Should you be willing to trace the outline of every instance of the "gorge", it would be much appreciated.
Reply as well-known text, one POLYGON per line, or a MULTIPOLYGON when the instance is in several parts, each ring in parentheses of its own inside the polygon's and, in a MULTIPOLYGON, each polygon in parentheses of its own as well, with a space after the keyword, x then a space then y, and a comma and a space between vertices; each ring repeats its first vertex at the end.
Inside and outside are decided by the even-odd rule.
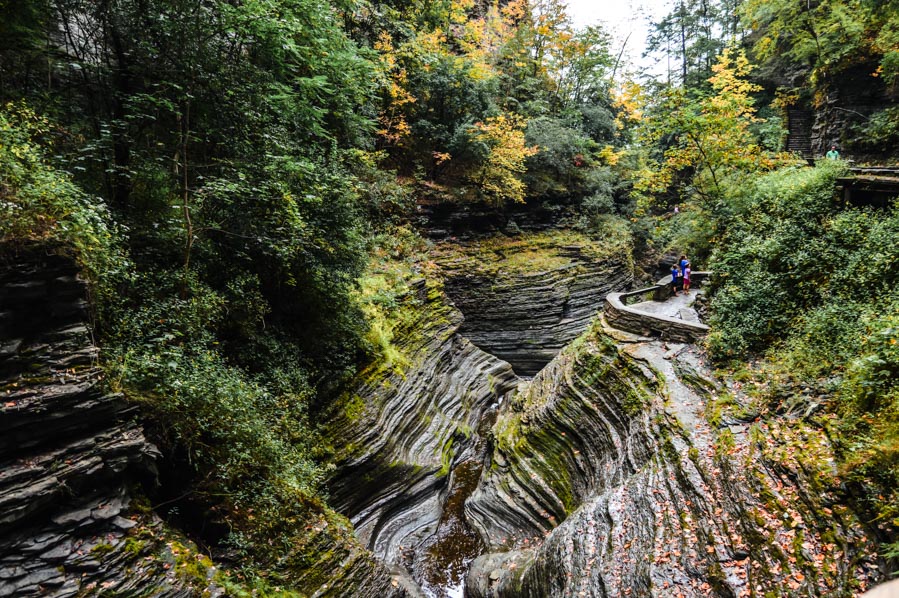
MULTIPOLYGON (((631 264, 601 241, 565 230, 476 239, 460 250, 438 246, 431 255, 439 265, 425 274, 411 272, 394 338, 398 357, 368 366, 331 410, 327 433, 335 442, 335 470, 328 484, 330 505, 350 519, 360 547, 344 553, 339 570, 329 573, 318 560, 308 574, 324 582, 314 595, 380 596, 391 579, 391 595, 480 598, 529 596, 764 595, 785 587, 818 595, 845 594, 876 578, 879 565, 870 532, 842 502, 829 462, 827 438, 789 416, 763 421, 743 409, 739 386, 717 379, 697 347, 616 330, 602 319, 602 297, 633 284, 631 264), (801 433, 801 449, 815 456, 808 460, 789 439, 801 433)), ((159 520, 129 508, 132 480, 152 479, 157 455, 118 396, 97 394, 90 345, 74 339, 87 333, 84 291, 71 264, 48 250, 26 251, 4 284, 7 330, 23 330, 23 338, 4 338, 7 387, 3 418, 8 463, 1 477, 5 509, 2 595, 76 595, 100 584, 118 591, 191 592, 197 581, 165 576, 166 564, 180 562, 159 552, 160 540, 142 529, 161 529, 159 520), (51 330, 35 334, 35 312, 55 314, 51 330), (53 476, 38 484, 34 475, 52 463, 53 476), (72 506, 53 507, 62 487, 72 506), (95 495, 98 476, 105 476, 108 493, 95 495), (48 426, 47 418, 66 423, 58 430, 48 426), (56 527, 34 526, 49 516, 56 527), (40 441, 35 424, 50 434, 40 441), (88 412, 93 429, 80 423, 88 412)), ((210 564, 202 587, 217 589, 210 564)))
MULTIPOLYGON (((512 241, 486 240, 483 245, 504 247, 497 264, 465 262, 471 253, 484 257, 479 244, 449 262, 447 292, 468 292, 456 305, 475 309, 475 324, 464 324, 445 296, 421 282, 414 293, 426 313, 412 343, 401 342, 412 364, 408 369, 362 385, 356 391, 366 397, 366 414, 338 431, 351 447, 378 447, 340 463, 334 485, 338 508, 352 519, 363 543, 390 564, 407 567, 429 596, 461 596, 461 574, 476 555, 465 578, 465 596, 487 596, 762 595, 787 587, 816 594, 845 593, 877 575, 872 540, 853 512, 837 506, 839 489, 829 485, 832 471, 813 471, 801 456, 782 457, 778 438, 750 416, 709 418, 724 404, 739 405, 739 391, 721 385, 695 347, 640 336, 606 327, 598 313, 599 301, 587 305, 588 316, 566 318, 557 310, 584 279, 570 276, 572 271, 604 271, 586 291, 601 295, 629 284, 627 264, 600 261, 589 267, 559 257, 584 254, 588 248, 575 248, 563 231, 555 248, 548 233, 530 244, 527 234, 512 241), (476 348, 464 334, 482 321, 493 324, 473 335, 487 349, 494 338, 502 338, 519 367, 535 355, 556 354, 532 379, 517 378, 505 363, 476 348), (447 509, 458 519, 459 492, 466 492, 460 532, 473 541, 440 549, 447 509), (498 271, 485 284, 458 285, 452 276, 461 270, 469 283, 480 269, 498 271), (547 320, 555 333, 578 338, 558 351, 555 337, 539 338, 547 320), (433 586, 434 557, 448 560, 442 586, 433 586), (508 272, 517 261, 517 251, 526 254, 520 280, 508 272), (512 296, 534 315, 529 319, 508 308, 512 296), (449 321, 435 329, 439 311, 429 298, 449 313, 449 321)), ((810 436, 808 450, 827 452, 825 437, 810 436)))
POLYGON ((648 27, 647 56, 667 72, 641 69, 602 18, 610 7, 594 1, 595 24, 576 24, 563 0, 18 0, 0 5, 0 596, 234 598, 693 598, 858 598, 899 571, 899 0, 684 0, 648 27))

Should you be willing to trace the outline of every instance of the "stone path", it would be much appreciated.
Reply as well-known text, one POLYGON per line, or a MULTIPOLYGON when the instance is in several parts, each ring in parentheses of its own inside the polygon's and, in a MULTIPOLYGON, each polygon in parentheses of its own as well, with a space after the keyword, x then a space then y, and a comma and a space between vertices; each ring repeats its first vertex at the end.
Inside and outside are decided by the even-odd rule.
POLYGON ((697 323, 701 322, 695 309, 692 307, 697 297, 704 292, 700 289, 694 289, 689 294, 681 292, 676 296, 672 296, 664 301, 645 301, 630 305, 629 307, 650 314, 678 318, 687 321, 697 323))

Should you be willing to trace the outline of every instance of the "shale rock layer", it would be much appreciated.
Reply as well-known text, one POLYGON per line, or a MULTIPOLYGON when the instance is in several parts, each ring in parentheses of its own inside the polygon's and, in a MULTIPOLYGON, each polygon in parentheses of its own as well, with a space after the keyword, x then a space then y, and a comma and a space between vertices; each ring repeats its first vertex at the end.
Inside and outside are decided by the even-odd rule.
POLYGON ((400 362, 380 362, 362 373, 333 416, 329 434, 340 442, 336 474, 329 484, 331 504, 352 519, 361 542, 389 564, 414 569, 414 563, 425 558, 423 541, 436 531, 455 480, 454 466, 478 454, 481 422, 494 404, 518 382, 509 365, 481 351, 457 332, 463 318, 449 305, 438 284, 421 281, 414 284, 410 293, 403 301, 403 310, 412 315, 396 335, 400 362))
POLYGON ((563 232, 521 235, 517 237, 494 237, 466 243, 460 247, 447 245, 438 249, 437 258, 447 277, 446 292, 465 316, 460 332, 480 348, 511 364, 520 375, 533 376, 567 344, 584 331, 610 291, 624 290, 633 283, 632 265, 624 248, 607 240, 594 240, 581 233, 563 232))
POLYGON ((0 392, 0 596, 54 595, 65 596, 104 591, 138 594, 189 595, 190 586, 164 567, 141 562, 154 547, 151 542, 136 542, 130 535, 142 517, 128 516, 129 485, 141 479, 153 479, 156 450, 144 437, 133 407, 120 396, 105 390, 88 324, 86 283, 80 279, 76 263, 45 248, 28 248, 6 259, 0 272, 0 392))
MULTIPOLYGON (((737 421, 715 430, 706 422, 705 411, 722 393, 690 346, 666 346, 657 341, 597 328, 565 351, 498 415, 492 458, 465 510, 495 551, 477 558, 470 569, 466 591, 469 597, 576 596, 654 596, 849 595, 872 575, 874 546, 850 510, 836 505, 838 488, 830 471, 815 470, 810 463, 827 463, 820 455, 805 462, 778 454, 767 430, 737 421)), ((809 433, 808 448, 826 454, 826 439, 809 433)))

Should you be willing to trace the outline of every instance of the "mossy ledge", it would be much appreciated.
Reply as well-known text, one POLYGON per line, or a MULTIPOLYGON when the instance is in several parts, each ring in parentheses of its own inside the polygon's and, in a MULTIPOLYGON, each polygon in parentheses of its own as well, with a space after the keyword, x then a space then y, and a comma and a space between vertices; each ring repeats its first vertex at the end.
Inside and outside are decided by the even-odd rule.
POLYGON ((876 546, 850 508, 838 507, 839 483, 832 476, 828 484, 807 479, 803 469, 775 463, 749 423, 716 429, 705 420, 706 404, 725 392, 713 379, 698 351, 688 345, 670 345, 609 329, 599 321, 502 407, 495 425, 491 460, 465 510, 494 551, 474 560, 466 580, 466 596, 498 598, 532 596, 791 596, 814 595, 851 596, 876 576, 876 546))

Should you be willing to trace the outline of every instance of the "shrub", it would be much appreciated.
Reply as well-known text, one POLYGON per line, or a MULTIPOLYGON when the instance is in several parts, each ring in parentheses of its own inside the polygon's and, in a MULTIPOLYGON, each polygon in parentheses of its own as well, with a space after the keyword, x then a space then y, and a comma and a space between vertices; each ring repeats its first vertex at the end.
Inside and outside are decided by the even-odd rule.
MULTIPOLYGON (((899 204, 884 210, 863 209, 843 205, 834 199, 834 181, 844 170, 839 164, 828 163, 813 169, 785 169, 763 177, 745 191, 731 196, 732 219, 723 222, 724 234, 711 264, 719 277, 711 305, 713 315, 709 346, 715 357, 741 357, 765 350, 778 371, 788 372, 793 379, 822 390, 819 397, 832 396, 832 407, 841 417, 834 423, 831 437, 837 447, 843 473, 862 489, 860 497, 884 525, 899 531, 899 335, 899 245, 899 204)), ((899 554, 899 544, 891 544, 888 549, 899 554)))
POLYGON ((843 173, 843 166, 826 164, 813 169, 785 168, 762 177, 747 189, 732 194, 728 217, 722 224, 723 236, 712 256, 712 268, 719 277, 719 287, 712 303, 712 324, 716 331, 710 339, 710 347, 717 356, 732 356, 759 350, 784 338, 799 314, 819 303, 831 290, 829 282, 834 273, 844 269, 849 256, 834 253, 838 247, 828 235, 837 208, 834 198, 835 179, 843 173))
POLYGON ((45 146, 47 139, 57 131, 49 120, 38 115, 23 103, 15 104, 10 103, 0 108, 0 242, 49 242, 59 247, 74 248, 76 255, 95 283, 107 276, 122 272, 126 263, 117 247, 117 239, 105 205, 100 199, 86 194, 73 182, 70 175, 52 165, 45 146))

